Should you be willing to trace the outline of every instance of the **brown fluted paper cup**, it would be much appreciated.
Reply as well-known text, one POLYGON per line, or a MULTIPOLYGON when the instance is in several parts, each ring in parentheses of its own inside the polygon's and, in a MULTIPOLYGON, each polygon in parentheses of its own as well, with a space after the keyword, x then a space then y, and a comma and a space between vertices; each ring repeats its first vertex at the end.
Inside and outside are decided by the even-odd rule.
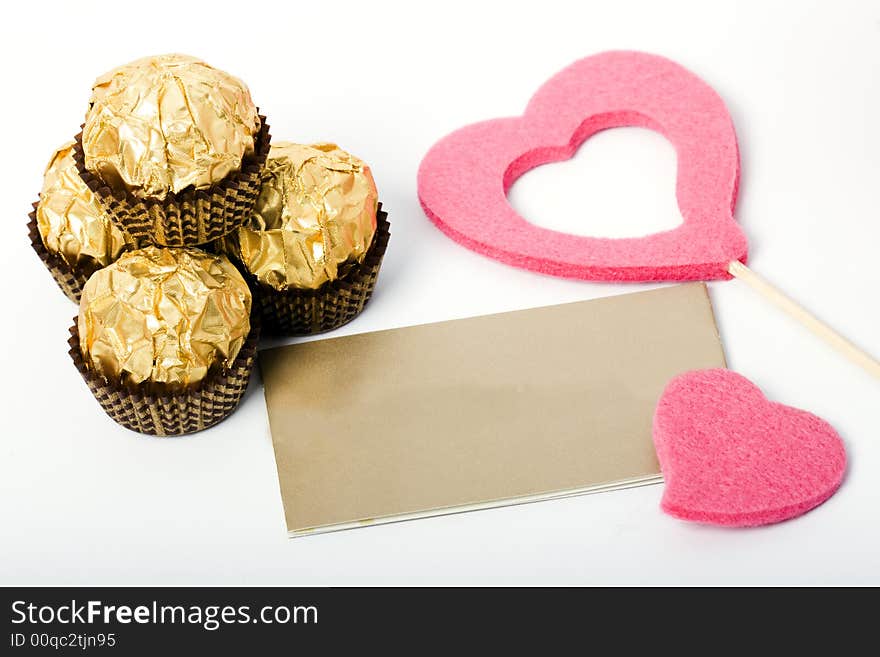
POLYGON ((269 152, 271 137, 265 117, 260 114, 260 128, 255 137, 255 152, 244 158, 240 169, 218 182, 204 189, 187 188, 178 193, 168 193, 164 199, 139 198, 125 190, 114 190, 96 175, 86 169, 81 132, 75 137, 74 158, 81 178, 95 194, 113 220, 132 243, 140 247, 152 244, 171 247, 200 245, 222 238, 249 218, 261 186, 261 173, 269 152))
POLYGON ((79 303, 83 287, 94 269, 88 270, 72 268, 62 257, 48 251, 45 247, 39 233, 36 216, 36 210, 38 203, 34 202, 32 210, 29 214, 28 230, 31 246, 45 266, 63 293, 74 303, 79 303))
POLYGON ((293 336, 314 334, 329 331, 344 325, 361 313, 372 295, 390 236, 390 226, 387 213, 383 211, 380 204, 377 213, 377 228, 371 245, 363 261, 355 266, 342 277, 327 283, 314 290, 294 290, 278 291, 255 280, 253 276, 245 271, 245 276, 251 285, 256 311, 259 314, 264 334, 293 336))
POLYGON ((153 436, 178 436, 197 432, 215 425, 230 415, 237 407, 247 387, 255 359, 260 330, 258 323, 253 322, 250 334, 232 365, 224 371, 215 372, 192 388, 167 393, 157 392, 145 386, 130 386, 114 383, 90 369, 83 358, 80 346, 77 318, 73 318, 69 353, 75 365, 103 410, 115 421, 128 429, 153 436))

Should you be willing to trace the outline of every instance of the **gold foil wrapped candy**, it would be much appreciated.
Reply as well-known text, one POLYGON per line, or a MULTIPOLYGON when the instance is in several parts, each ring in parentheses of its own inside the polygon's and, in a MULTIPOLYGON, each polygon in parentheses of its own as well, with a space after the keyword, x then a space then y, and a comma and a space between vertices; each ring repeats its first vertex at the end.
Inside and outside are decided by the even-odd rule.
POLYGON ((233 232, 227 242, 228 246, 260 283, 279 291, 294 289, 315 289, 345 274, 347 264, 362 262, 376 232, 377 190, 369 167, 334 144, 303 145, 286 142, 272 144, 263 174, 263 185, 250 222, 233 232))
POLYGON ((234 361, 250 330, 251 294, 243 278, 226 257, 212 255, 192 248, 170 249, 148 247, 126 253, 116 262, 92 275, 83 290, 78 321, 79 341, 84 360, 94 371, 112 381, 130 384, 155 383, 177 390, 195 384, 217 369, 225 369, 234 361))
POLYGON ((36 211, 37 228, 46 250, 61 257, 71 267, 89 272, 114 262, 127 246, 123 233, 113 224, 92 192, 80 178, 72 155, 73 141, 59 148, 54 154, 45 171, 43 185, 36 211))
POLYGON ((162 199, 170 192, 177 193, 191 185, 200 188, 207 187, 240 168, 244 156, 254 153, 254 136, 260 125, 258 114, 246 85, 238 79, 191 56, 171 54, 141 59, 106 73, 95 82, 82 136, 85 166, 113 188, 125 188, 136 196, 162 199))

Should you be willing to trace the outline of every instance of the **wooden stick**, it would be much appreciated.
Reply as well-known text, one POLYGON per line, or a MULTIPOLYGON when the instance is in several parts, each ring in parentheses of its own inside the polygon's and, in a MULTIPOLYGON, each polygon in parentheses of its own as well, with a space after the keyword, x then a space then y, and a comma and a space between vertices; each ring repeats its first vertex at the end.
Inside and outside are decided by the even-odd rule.
POLYGON ((838 333, 828 325, 815 317, 805 309, 739 261, 734 261, 729 264, 728 270, 730 274, 744 282, 809 329, 829 345, 841 353, 852 362, 861 367, 874 376, 880 378, 880 362, 838 333))

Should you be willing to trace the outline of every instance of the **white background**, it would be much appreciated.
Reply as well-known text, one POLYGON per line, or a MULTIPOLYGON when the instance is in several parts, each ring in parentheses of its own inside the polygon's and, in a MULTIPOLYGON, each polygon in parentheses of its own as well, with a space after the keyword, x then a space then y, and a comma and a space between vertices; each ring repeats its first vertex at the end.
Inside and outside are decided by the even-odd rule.
MULTIPOLYGON (((260 381, 254 381, 240 409, 218 428, 186 439, 156 440, 121 429, 104 416, 67 357, 66 333, 74 313, 28 245, 24 223, 50 153, 78 130, 93 78, 110 68, 147 54, 186 51, 245 79, 278 139, 335 141, 371 163, 394 234, 374 299, 362 316, 337 335, 564 302, 644 289, 559 280, 504 266, 454 245, 425 219, 416 200, 417 164, 432 142, 465 123, 521 112, 532 92, 548 77, 577 58, 607 49, 636 48, 672 57, 705 78, 726 99, 739 133, 743 175, 737 217, 751 240, 751 266, 869 350, 880 355, 878 284, 880 153, 880 7, 873 3, 669 2, 399 3, 200 3, 201 11, 179 2, 15 3, 4 11, 0 39, 3 66, 0 135, 2 266, 0 465, 0 583, 279 584, 880 583, 880 434, 878 382, 839 357, 737 281, 712 283, 711 291, 731 367, 756 381, 772 398, 810 410, 835 424, 846 442, 851 464, 843 488, 827 504, 798 520, 758 530, 724 530, 681 523, 659 512, 660 486, 289 540, 286 535, 260 381)), ((512 192, 513 204, 538 224, 597 236, 635 234, 676 225, 674 151, 661 137, 631 128, 605 133, 588 142, 572 161, 527 173, 512 192)))

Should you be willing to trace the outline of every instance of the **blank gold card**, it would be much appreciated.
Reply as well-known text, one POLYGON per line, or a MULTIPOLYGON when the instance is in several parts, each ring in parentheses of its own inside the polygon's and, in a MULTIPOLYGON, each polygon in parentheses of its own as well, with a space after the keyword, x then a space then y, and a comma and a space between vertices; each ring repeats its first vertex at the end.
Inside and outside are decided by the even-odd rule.
POLYGON ((661 481, 651 436, 653 408, 668 379, 689 369, 726 366, 705 284, 695 283, 582 302, 315 341, 263 351, 260 360, 288 532, 293 536, 640 485, 661 481))

